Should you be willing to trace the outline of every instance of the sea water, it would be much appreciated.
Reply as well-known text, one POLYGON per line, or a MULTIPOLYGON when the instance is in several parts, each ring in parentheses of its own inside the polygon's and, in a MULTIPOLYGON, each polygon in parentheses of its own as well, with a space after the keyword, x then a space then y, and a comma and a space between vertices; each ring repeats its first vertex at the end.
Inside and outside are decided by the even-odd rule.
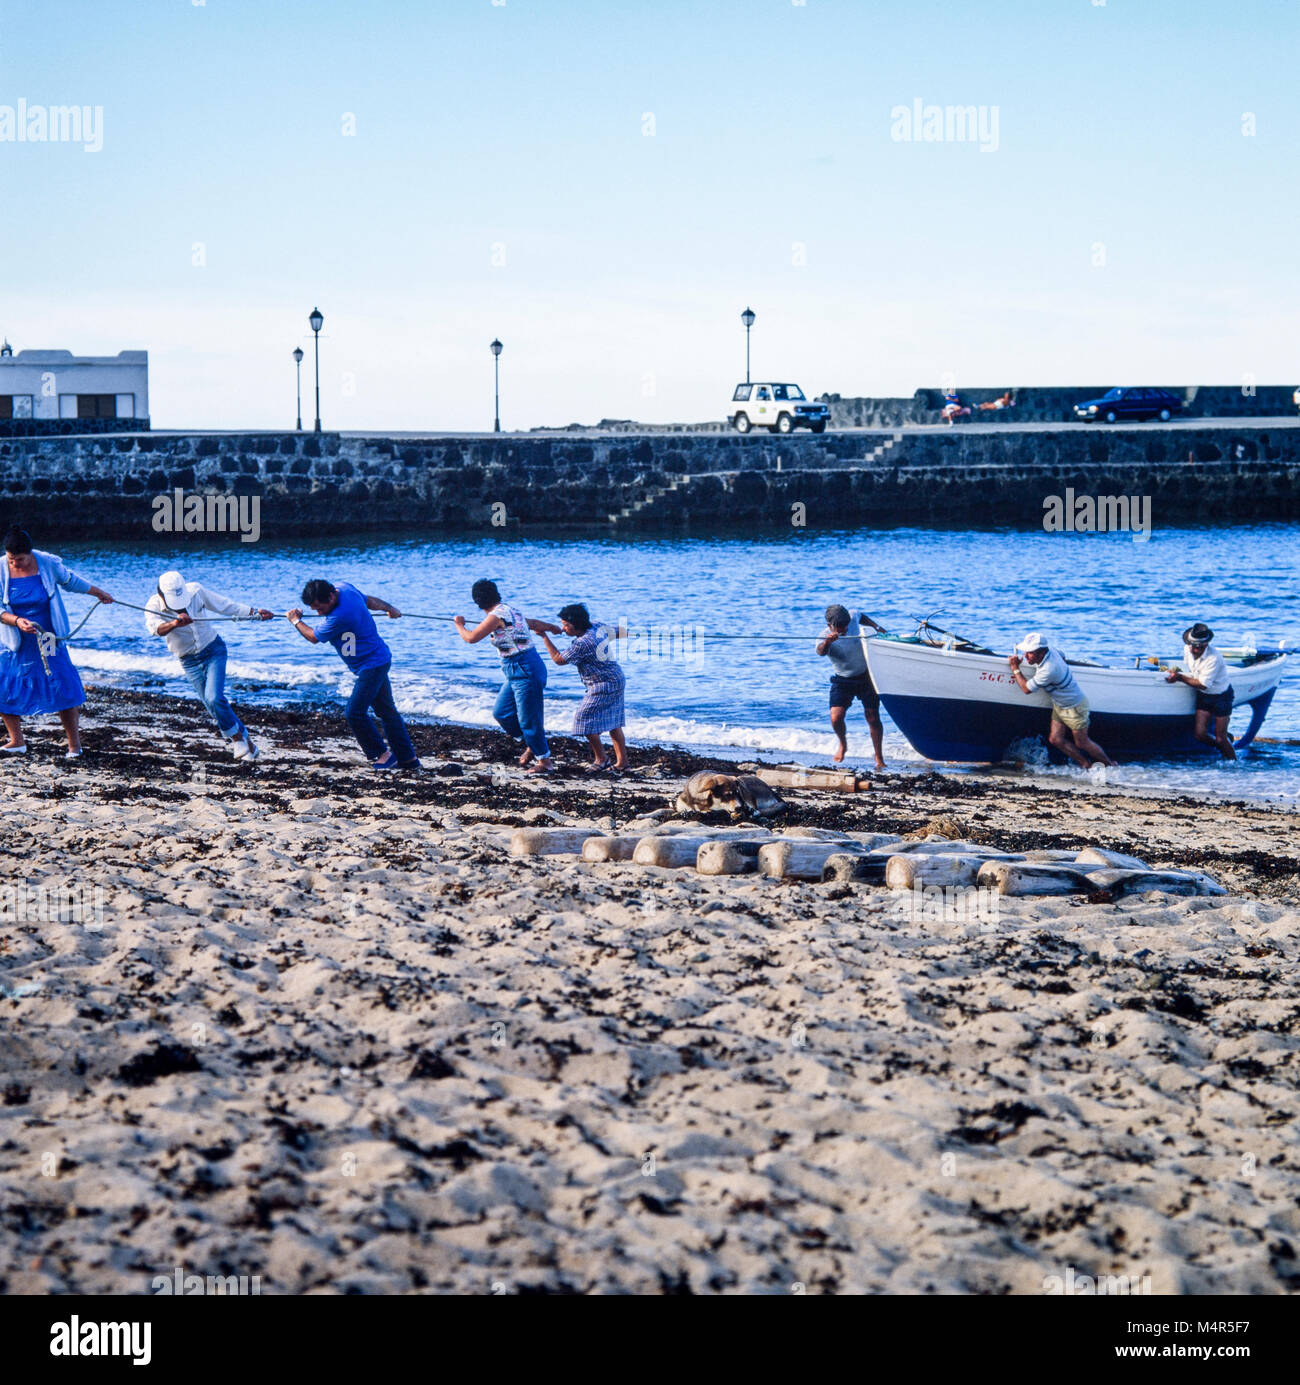
MULTIPOLYGON (((829 602, 863 609, 893 633, 911 633, 920 617, 1001 652, 1030 630, 1041 630, 1070 657, 1131 665, 1135 655, 1181 653, 1180 631, 1197 619, 1213 626, 1219 646, 1300 644, 1300 524, 1155 529, 1146 543, 1125 535, 899 528, 762 537, 466 538, 394 536, 199 546, 193 543, 69 543, 58 546, 72 567, 124 600, 142 604, 169 567, 235 599, 285 612, 311 577, 346 580, 410 613, 478 620, 468 590, 479 576, 496 580, 505 598, 533 617, 553 619, 562 605, 582 600, 594 616, 638 634, 625 659, 629 741, 679 744, 729 756, 825 762, 834 748, 826 711, 830 664, 814 652, 829 602)), ((380 618, 379 629, 394 651, 393 683, 399 708, 414 717, 486 726, 500 681, 498 657, 489 644, 465 645, 448 621, 380 618)), ((311 645, 281 621, 219 626, 230 649, 229 686, 243 704, 338 703, 352 681, 332 648, 311 645)), ((139 611, 98 610, 77 638, 72 655, 88 681, 189 695, 189 686, 161 639, 147 636, 139 611)), ((1109 782, 1300 802, 1300 747, 1259 744, 1236 769, 1208 757, 1123 767, 1109 782)), ((550 729, 567 732, 582 689, 575 671, 548 663, 547 718, 550 729)), ((1299 657, 1277 692, 1262 735, 1300 739, 1299 657)), ((927 766, 886 717, 885 756, 895 768, 927 766)), ((849 712, 850 764, 869 762, 871 748, 859 706, 849 712)), ((1042 758, 1031 773, 1079 776, 1042 758)), ((69 596, 73 625, 89 606, 89 598, 69 596)))

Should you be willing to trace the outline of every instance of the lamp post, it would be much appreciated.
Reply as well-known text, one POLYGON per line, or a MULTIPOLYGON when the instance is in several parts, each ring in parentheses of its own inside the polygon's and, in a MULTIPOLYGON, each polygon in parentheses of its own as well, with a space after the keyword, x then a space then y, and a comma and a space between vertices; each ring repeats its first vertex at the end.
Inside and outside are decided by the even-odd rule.
POLYGON ((499 339, 494 339, 490 345, 494 360, 495 409, 494 418, 494 432, 500 433, 499 400, 499 359, 504 346, 499 339))
POLYGON ((757 315, 748 306, 741 315, 746 332, 746 384, 750 384, 750 331, 757 315))
POLYGON ((315 433, 321 433, 319 369, 319 333, 323 325, 323 317, 318 308, 314 308, 309 317, 309 323, 314 333, 315 345, 315 384, 316 402, 315 433))
POLYGON ((302 431, 301 404, 301 364, 304 354, 300 347, 296 347, 292 353, 296 364, 297 384, 297 431, 302 431))

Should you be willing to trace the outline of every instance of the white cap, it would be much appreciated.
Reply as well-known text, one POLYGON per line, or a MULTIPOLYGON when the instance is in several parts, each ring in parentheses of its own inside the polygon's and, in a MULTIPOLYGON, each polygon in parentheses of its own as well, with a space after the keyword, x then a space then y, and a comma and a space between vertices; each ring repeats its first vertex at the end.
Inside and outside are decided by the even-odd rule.
POLYGON ((1023 640, 1015 646, 1016 651, 1024 653, 1033 652, 1049 647, 1047 641, 1040 632, 1031 632, 1023 640))
POLYGON ((187 585, 182 575, 177 571, 168 571, 161 576, 158 581, 158 589, 167 605, 171 609, 178 610, 183 609, 187 599, 186 594, 187 585))

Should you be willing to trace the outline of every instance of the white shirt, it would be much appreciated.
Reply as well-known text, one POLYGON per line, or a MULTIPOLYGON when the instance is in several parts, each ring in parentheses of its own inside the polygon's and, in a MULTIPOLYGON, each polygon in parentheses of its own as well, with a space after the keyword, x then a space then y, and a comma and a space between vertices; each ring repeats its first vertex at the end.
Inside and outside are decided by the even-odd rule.
MULTIPOLYGON (((179 600, 185 602, 184 611, 196 620, 194 624, 178 627, 164 637, 170 651, 181 658, 199 653, 215 639, 219 633, 215 623, 200 621, 200 617, 219 615, 250 619, 254 613, 254 609, 207 590, 198 582, 188 582, 179 600)), ((160 626, 176 618, 177 608, 168 609, 161 596, 156 592, 146 603, 145 625, 149 635, 156 635, 160 626)))
POLYGON ((1075 707, 1085 701, 1084 696, 1063 655, 1055 649, 1049 649, 1042 661, 1035 666, 1031 665, 1032 675, 1026 679, 1031 689, 1045 691, 1057 707, 1068 708, 1075 707))
POLYGON ((1199 659, 1193 657, 1190 647, 1185 647, 1184 664, 1187 675, 1203 683, 1205 693, 1209 695, 1218 695, 1226 692, 1231 683, 1230 675, 1224 658, 1212 645, 1208 645, 1199 659))

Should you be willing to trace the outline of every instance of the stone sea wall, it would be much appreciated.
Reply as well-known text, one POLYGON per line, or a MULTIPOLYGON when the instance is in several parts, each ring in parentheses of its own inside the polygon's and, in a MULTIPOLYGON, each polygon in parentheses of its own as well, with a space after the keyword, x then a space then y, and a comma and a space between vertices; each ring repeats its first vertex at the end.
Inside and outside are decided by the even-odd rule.
MULTIPOLYGON (((137 434, 0 440, 0 519, 25 521, 41 543, 88 536, 137 540, 158 537, 156 498, 181 490, 258 500, 261 538, 394 530, 455 533, 750 529, 880 527, 906 523, 938 525, 1041 525, 1046 497, 1066 494, 1150 497, 1152 523, 1300 517, 1300 428, 1237 427, 1092 429, 1081 425, 1025 432, 960 428, 931 432, 769 435, 453 436, 410 438, 324 434, 137 434)), ((230 542, 229 534, 200 532, 193 538, 230 542)))
MULTIPOLYGON (((1074 422, 1074 405, 1102 397, 1112 386, 1012 388, 1015 404, 1010 410, 982 411, 977 406, 999 399, 1007 387, 959 389, 960 399, 973 410, 969 424, 1020 422, 1074 422)), ((1183 402, 1182 417, 1201 418, 1239 417, 1244 419, 1273 418, 1296 415, 1292 386, 1213 386, 1167 387, 1183 402)), ((832 428, 895 428, 939 423, 944 400, 943 389, 918 389, 912 397, 854 397, 823 394, 831 409, 832 428)))

